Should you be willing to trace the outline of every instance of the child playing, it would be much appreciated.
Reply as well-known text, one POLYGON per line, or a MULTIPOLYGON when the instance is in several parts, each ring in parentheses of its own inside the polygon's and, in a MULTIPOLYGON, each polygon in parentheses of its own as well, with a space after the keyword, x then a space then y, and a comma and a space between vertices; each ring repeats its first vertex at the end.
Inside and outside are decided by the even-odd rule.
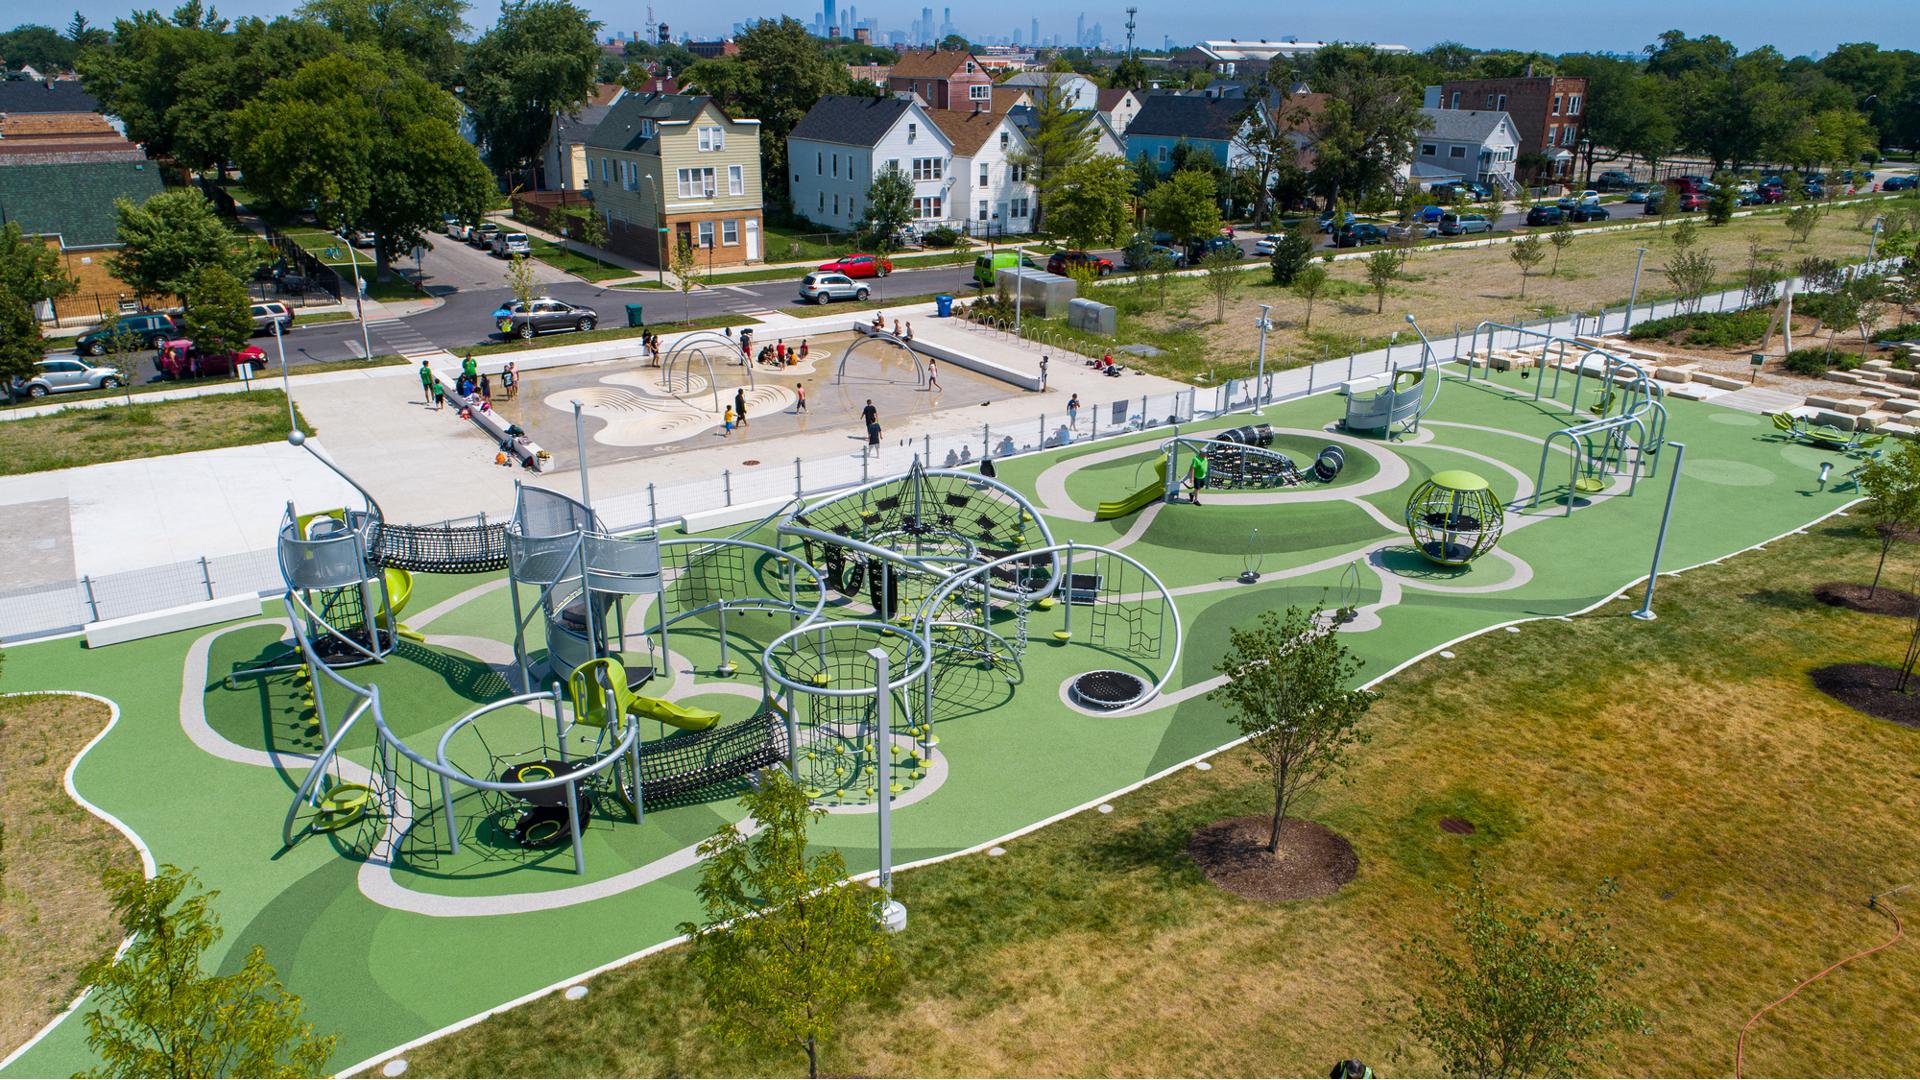
POLYGON ((723 437, 730 437, 735 426, 735 413, 730 405, 725 408, 723 419, 724 430, 723 431, 723 437))

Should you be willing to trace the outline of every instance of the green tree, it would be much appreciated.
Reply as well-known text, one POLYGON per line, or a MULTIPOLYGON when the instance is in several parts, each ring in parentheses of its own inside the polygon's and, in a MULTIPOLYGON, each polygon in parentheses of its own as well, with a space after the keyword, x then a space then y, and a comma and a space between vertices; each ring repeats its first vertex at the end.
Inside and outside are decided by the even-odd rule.
POLYGON ((75 42, 47 26, 35 24, 23 24, 0 34, 0 58, 4 58, 6 65, 16 68, 29 64, 45 73, 64 71, 72 69, 76 51, 75 42))
POLYGON ((1320 108, 1300 120, 1316 158, 1310 175, 1313 189, 1330 206, 1340 198, 1353 198, 1389 185, 1402 165, 1413 160, 1421 131, 1426 123, 1419 110, 1422 97, 1419 86, 1386 55, 1368 46, 1333 45, 1313 51, 1301 75, 1316 92, 1327 94, 1320 108))
POLYGON ((1874 596, 1893 545, 1920 528, 1920 444, 1910 440, 1896 440, 1890 450, 1868 460, 1861 468, 1857 479, 1858 489, 1865 498, 1864 510, 1870 528, 1880 544, 1879 558, 1868 596, 1874 596))
POLYGON ((1717 275, 1717 262, 1706 252, 1683 250, 1663 265, 1662 270, 1676 293, 1681 312, 1690 315, 1697 311, 1707 290, 1717 275))
POLYGON ((132 871, 109 870, 106 880, 110 897, 131 945, 122 954, 107 956, 86 967, 81 980, 92 987, 84 1020, 88 1045, 102 1060, 96 1075, 106 1077, 301 1077, 321 1075, 338 1039, 334 1036, 319 1037, 301 1017, 302 1002, 283 988, 259 945, 253 946, 233 974, 212 976, 202 973, 203 955, 223 934, 211 905, 218 893, 200 893, 197 879, 170 864, 149 880, 132 871))
POLYGON ((895 246, 895 238, 903 227, 912 220, 913 183, 898 167, 883 167, 868 184, 863 202, 865 209, 857 228, 866 234, 871 245, 885 252, 895 246))
POLYGON ((219 266, 206 266, 199 270, 183 296, 185 302, 184 327, 187 336, 201 352, 217 354, 237 351, 246 345, 253 331, 250 309, 250 298, 245 284, 231 272, 219 266))
POLYGON ((1508 248, 1509 257, 1522 272, 1522 281, 1520 295, 1524 299, 1527 279, 1532 271, 1546 256, 1541 239, 1537 234, 1530 234, 1509 243, 1508 248))
POLYGON ((131 395, 133 385, 139 381, 147 352, 146 340, 131 328, 115 322, 107 330, 105 336, 105 350, 100 359, 117 372, 121 387, 125 387, 125 403, 132 406, 131 395))
POLYGON ((1738 205, 1739 194, 1737 177, 1725 172, 1716 174, 1713 182, 1716 186, 1707 199, 1706 218, 1710 225, 1723 225, 1730 222, 1738 205))
POLYGON ((1402 264, 1403 253, 1382 247, 1368 256, 1363 265, 1369 287, 1376 295, 1376 314, 1383 312, 1385 296, 1399 275, 1402 264))
POLYGON ((296 10, 302 19, 327 27, 350 44, 372 46, 412 61, 430 79, 441 86, 454 83, 467 30, 464 15, 469 6, 464 0, 307 0, 296 10))
POLYGON ((1784 222, 1796 245, 1804 245, 1818 224, 1820 213, 1819 208, 1813 204, 1802 204, 1791 208, 1784 217, 1784 222))
POLYGON ((750 836, 728 823, 700 845, 702 924, 683 924, 680 931, 691 938, 691 966, 701 979, 705 1001, 721 1034, 731 1041, 805 1052, 809 1077, 818 1077, 821 1045, 829 1043, 845 1010, 883 985, 898 967, 876 909, 885 894, 848 880, 845 862, 836 848, 808 856, 808 826, 824 816, 785 773, 771 769, 742 801, 759 829, 750 836))
POLYGON ((1147 222, 1153 228, 1166 232, 1182 245, 1191 245, 1218 233, 1221 223, 1214 178, 1208 173, 1197 170, 1182 170, 1174 173, 1149 193, 1145 201, 1147 222))
POLYGON ((125 197, 116 202, 118 250, 106 257, 107 267, 143 297, 183 296, 202 268, 221 267, 237 275, 247 273, 251 246, 240 240, 198 188, 181 188, 161 192, 136 205, 125 197))
POLYGON ((1074 247, 1086 249, 1116 245, 1126 236, 1130 222, 1128 201, 1132 180, 1131 169, 1123 159, 1093 156, 1070 165, 1060 173, 1061 181, 1050 211, 1050 228, 1054 234, 1066 238, 1074 247))
MULTIPOLYGON (((822 96, 858 91, 845 64, 830 59, 804 25, 787 15, 778 19, 760 18, 734 39, 739 52, 732 58, 702 60, 681 71, 681 85, 711 95, 731 117, 760 120, 762 166, 765 177, 789 176, 786 137, 822 96)), ((783 203, 789 196, 786 182, 767 184, 769 199, 783 203)))
POLYGON ((374 233, 378 275, 386 278, 390 260, 418 245, 446 214, 468 221, 479 221, 495 192, 493 180, 474 148, 458 134, 458 102, 409 67, 376 68, 345 54, 312 61, 290 76, 273 83, 235 117, 236 158, 244 170, 250 187, 284 208, 312 204, 321 222, 330 229, 363 228, 374 233))
POLYGON ((1046 214, 1066 183, 1065 175, 1069 167, 1090 158, 1096 140, 1092 111, 1073 108, 1064 83, 1060 78, 1048 76, 1042 86, 1033 89, 1033 123, 1025 129, 1027 146, 1008 155, 1010 163, 1024 170, 1034 189, 1034 205, 1030 227, 1036 232, 1044 231, 1046 214))
POLYGON ((1161 181, 1160 171, 1146 151, 1142 151, 1133 161, 1131 166, 1133 175, 1132 190, 1134 195, 1143 197, 1161 181))
POLYGON ((1278 853, 1281 825, 1297 796, 1349 767, 1353 750, 1371 737, 1359 726, 1377 695, 1350 686, 1362 665, 1337 636, 1337 620, 1324 611, 1290 606, 1284 614, 1263 611, 1252 626, 1231 628, 1227 650, 1214 667, 1227 681, 1208 693, 1208 699, 1222 702, 1271 781, 1274 798, 1268 852, 1278 853))
POLYGON ((0 386, 12 400, 14 379, 26 379, 34 375, 38 364, 44 357, 44 343, 39 321, 26 302, 12 293, 4 282, 0 282, 0 386))
POLYGON ((602 24, 569 0, 505 0, 497 23, 473 44, 461 69, 465 103, 472 110, 476 129, 491 166, 506 177, 524 173, 531 184, 532 170, 550 134, 554 115, 576 112, 592 95, 602 54, 596 35, 602 24))
POLYGON ((1317 297, 1325 291, 1331 276, 1325 266, 1317 262, 1311 262, 1298 271, 1290 286, 1292 292, 1306 303, 1302 329, 1310 331, 1312 310, 1317 297))
POLYGON ((1557 276, 1557 266, 1563 253, 1576 239, 1574 231, 1564 219, 1548 232, 1548 239, 1554 248, 1549 277, 1557 276))
POLYGON ((1269 260, 1273 284, 1289 287, 1312 261, 1314 248, 1313 238, 1305 222, 1298 222, 1281 230, 1269 260))
POLYGON ((515 258, 510 260, 507 270, 507 279, 510 290, 522 307, 528 307, 541 291, 540 283, 531 258, 515 258))
POLYGON ((1670 239, 1676 251, 1684 253, 1692 249, 1699 240, 1699 228, 1691 218, 1682 218, 1672 229, 1670 239))
POLYGON ((699 265, 694 247, 690 239, 681 235, 673 253, 670 272, 675 275, 679 288, 683 296, 683 322, 690 319, 690 294, 699 284, 697 277, 699 265))
POLYGON ((0 226, 0 288, 33 309, 48 300, 72 294, 77 290, 77 282, 65 271, 58 248, 37 237, 26 237, 17 221, 9 221, 0 226))
POLYGON ((1481 1077, 1568 1076, 1602 1072, 1617 1033, 1648 1033, 1644 1017, 1621 985, 1635 968, 1613 942, 1602 908, 1616 890, 1611 880, 1602 884, 1587 911, 1554 907, 1537 913, 1525 912, 1493 896, 1476 864, 1467 888, 1446 887, 1452 938, 1447 943, 1422 933, 1401 948, 1400 958, 1413 990, 1394 1021, 1438 1056, 1444 1073, 1481 1077))
POLYGON ((1206 286, 1216 301, 1216 323, 1224 322, 1227 304, 1244 280, 1240 264, 1232 252, 1222 249, 1207 253, 1200 261, 1206 286))

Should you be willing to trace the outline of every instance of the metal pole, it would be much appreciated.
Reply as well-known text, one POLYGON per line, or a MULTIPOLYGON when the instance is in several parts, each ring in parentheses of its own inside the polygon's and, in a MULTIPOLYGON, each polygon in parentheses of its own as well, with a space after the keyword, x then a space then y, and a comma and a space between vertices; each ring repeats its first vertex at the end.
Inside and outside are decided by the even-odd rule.
POLYGON ((723 485, 724 505, 728 506, 732 506, 731 475, 731 469, 723 469, 723 485))
POLYGON ((363 341, 363 360, 371 360, 372 356, 364 312, 364 303, 363 299, 364 289, 358 268, 357 254, 350 237, 342 238, 347 245, 354 272, 356 297, 356 310, 363 341))
POLYGON ((291 393, 287 361, 285 355, 280 321, 276 318, 272 324, 276 346, 283 377, 283 392, 287 401, 290 431, 298 428, 291 393))
POLYGON ((1264 385, 1264 371, 1267 334, 1272 325, 1269 315, 1271 305, 1260 304, 1260 313, 1255 322, 1259 331, 1258 362, 1255 386, 1255 396, 1252 413, 1256 417, 1261 416, 1261 392, 1264 385))
POLYGON ((1626 323, 1622 328, 1623 334, 1630 329, 1634 308, 1637 302, 1637 295, 1642 266, 1648 249, 1644 246, 1636 249, 1637 253, 1635 271, 1627 309, 1626 323))
POLYGON ((1652 564, 1641 608, 1632 613, 1632 617, 1645 621, 1652 621, 1657 617, 1652 608, 1652 604, 1662 555, 1674 504, 1677 487, 1686 448, 1685 443, 1673 442, 1675 456, 1670 475, 1669 490, 1665 503, 1661 522, 1657 535, 1652 564))
POLYGON ((1023 273, 1024 265, 1023 248, 1016 246, 1014 270, 1016 277, 1016 302, 1015 333, 1018 337, 1023 311, 1023 287, 1024 277, 1023 273))
POLYGON ((214 600, 214 591, 210 576, 209 566, 207 558, 203 555, 198 558, 203 577, 203 582, 208 600, 214 600))
POLYGON ((96 622, 100 620, 99 610, 96 598, 89 575, 83 575, 81 582, 85 592, 86 600, 92 616, 92 621, 96 622))
POLYGON ((654 482, 648 482, 647 490, 649 509, 649 525, 657 525, 658 519, 655 486, 654 482))
MULTIPOLYGON (((1071 610, 1073 602, 1073 587, 1072 568, 1074 545, 1070 540, 1066 548, 1062 581, 1063 591, 1062 601, 1064 620, 1060 639, 1064 641, 1071 638, 1071 610)), ((1174 470, 1170 467, 1169 472, 1170 483, 1176 483, 1174 470)), ((1172 455, 1177 463, 1177 448, 1172 455)))
POLYGON ((875 697, 874 710, 876 787, 879 861, 877 884, 884 897, 881 907, 881 923, 890 933, 904 930, 906 923, 906 908, 891 897, 892 866, 890 808, 891 800, 891 697, 889 659, 886 650, 876 647, 868 651, 875 664, 875 697))
POLYGON ((800 497, 804 491, 802 480, 802 459, 798 456, 794 459, 795 473, 795 492, 796 498, 800 497))
POLYGON ((592 504, 589 487, 587 459, 584 435, 584 423, 581 403, 576 400, 571 402, 575 419, 578 465, 582 494, 582 503, 590 509, 592 504))

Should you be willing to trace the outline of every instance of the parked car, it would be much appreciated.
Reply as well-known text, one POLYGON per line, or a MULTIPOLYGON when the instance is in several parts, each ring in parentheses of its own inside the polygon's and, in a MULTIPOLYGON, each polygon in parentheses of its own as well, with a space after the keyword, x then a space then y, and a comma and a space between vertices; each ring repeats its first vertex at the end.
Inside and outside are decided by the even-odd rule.
POLYGON ((816 269, 823 272, 841 274, 853 278, 883 277, 894 271, 891 261, 881 256, 853 253, 820 265, 816 269))
POLYGON ((1824 183, 1817 181, 1813 181, 1806 184, 1803 190, 1804 197, 1811 199, 1819 199, 1824 198, 1826 194, 1824 183))
POLYGON ((493 237, 501 231, 497 224, 489 222, 476 225, 469 232, 468 242, 473 246, 483 248, 489 248, 492 243, 493 237))
POLYGON ((441 231, 447 235, 452 236, 455 230, 460 224, 458 217, 454 215, 443 215, 441 227, 441 231))
POLYGON ((1401 241, 1436 237, 1439 233, 1438 224, 1414 220, 1416 221, 1395 223, 1387 227, 1388 236, 1394 240, 1401 241))
MULTIPOLYGON (((1332 211, 1323 211, 1318 218, 1318 232, 1327 233, 1334 231, 1332 211)), ((1340 225, 1342 228, 1354 224, 1358 219, 1353 213, 1348 212, 1343 215, 1340 225)))
POLYGON ((1688 174, 1669 178, 1666 185, 1675 190, 1685 193, 1689 192, 1698 193, 1708 190, 1711 181, 1705 176, 1688 174))
POLYGON ((1133 259, 1141 252, 1137 246, 1130 246, 1125 255, 1125 262, 1128 268, 1138 270, 1151 268, 1159 259, 1169 260, 1174 268, 1183 268, 1189 263, 1186 254, 1166 244, 1158 243, 1146 246, 1143 260, 1136 264, 1133 259))
POLYGON ((1786 200, 1785 190, 1779 186, 1760 186, 1753 193, 1755 204, 1766 205, 1782 203, 1786 200))
POLYGON ((1492 231, 1492 223, 1483 215, 1464 215, 1453 213, 1444 214, 1438 226, 1440 234, 1450 236, 1492 231))
POLYGON ((1602 221, 1610 219, 1610 211, 1604 206, 1598 203, 1582 203, 1565 212, 1567 219, 1573 222, 1582 222, 1602 221))
POLYGON ((539 297, 526 304, 516 299, 507 303, 493 313, 496 326, 501 333, 529 340, 540 333, 565 330, 591 331, 597 324, 597 313, 589 307, 570 304, 551 297, 539 297))
POLYGON ((802 278, 799 288, 800 301, 824 305, 838 299, 867 300, 870 291, 845 274, 815 271, 802 278))
POLYGON ((1560 197, 1556 201, 1557 205, 1568 209, 1580 205, 1598 205, 1600 201, 1600 193, 1596 190, 1588 189, 1580 192, 1576 195, 1572 194, 1560 197))
POLYGON ((1656 189, 1646 185, 1638 185, 1628 192, 1625 201, 1629 203, 1643 204, 1656 194, 1656 189))
POLYGON ((455 220, 447 226, 447 234, 451 239, 464 242, 470 239, 474 224, 455 220))
POLYGON ((122 378, 116 368, 91 365, 77 359, 49 359, 38 362, 36 374, 26 379, 15 378, 10 385, 14 397, 42 398, 54 393, 116 388, 124 384, 122 378))
POLYGON ((1557 226, 1566 220, 1566 209, 1556 204, 1543 204, 1534 206, 1528 210, 1524 221, 1527 226, 1557 226))
POLYGON ((1736 205, 1743 207, 1760 205, 1766 202, 1765 196, 1757 189, 1738 192, 1736 199, 1736 205))
POLYGON ((157 349, 161 343, 180 337, 179 322, 172 316, 161 312, 121 316, 113 320, 90 328, 76 339, 75 348, 81 355, 100 356, 109 351, 115 335, 121 332, 130 335, 145 349, 157 349))
POLYGON ((278 325, 281 333, 286 333, 294 327, 295 316, 292 310, 286 303, 278 301, 254 302, 250 307, 253 330, 256 334, 268 332, 278 325))
POLYGON ((1040 269, 1039 265, 1030 257, 1012 250, 1001 250, 986 254, 981 254, 976 257, 973 274, 973 279, 976 284, 984 288, 991 288, 995 284, 997 272, 1001 269, 1014 267, 1018 265, 1027 269, 1040 269))
POLYGON ((1223 253, 1236 260, 1244 258, 1245 254, 1232 239, 1225 236, 1216 235, 1189 246, 1187 253, 1189 264, 1197 263, 1216 252, 1223 253))
POLYGON ((1379 226, 1371 223, 1360 222, 1347 226, 1334 235, 1334 246, 1343 248, 1385 243, 1388 239, 1388 233, 1379 226))
POLYGON ((1881 191, 1912 190, 1916 188, 1916 176, 1910 175, 1891 176, 1880 184, 1881 191))
POLYGON ((346 234, 346 238, 352 247, 365 249, 374 247, 376 243, 376 237, 372 232, 362 229, 353 229, 346 234))
POLYGON ((1708 200, 1704 194, 1694 193, 1685 193, 1678 196, 1677 206, 1678 212, 1687 213, 1706 210, 1708 200))
POLYGON ((495 233, 491 246, 492 253, 497 257, 508 258, 529 256, 531 252, 530 242, 526 232, 503 232, 495 233))
POLYGON ((1270 233, 1257 240, 1254 245, 1254 253, 1258 255, 1272 255, 1275 250, 1277 244, 1282 238, 1281 234, 1270 233))
POLYGON ((1094 255, 1085 251, 1056 251, 1049 258, 1046 264, 1046 271, 1051 274, 1064 275, 1073 267, 1090 267, 1097 277, 1105 277, 1112 273, 1114 268, 1110 259, 1094 255))
POLYGON ((1632 189, 1637 183, 1629 172, 1621 170, 1605 170, 1595 179, 1595 187, 1602 191, 1632 189))
POLYGON ((175 379, 233 376, 242 364, 247 365, 254 374, 266 367, 265 352, 256 346, 248 345, 237 351, 221 353, 207 353, 200 351, 190 340, 178 339, 163 343, 156 355, 155 367, 162 378, 175 379))

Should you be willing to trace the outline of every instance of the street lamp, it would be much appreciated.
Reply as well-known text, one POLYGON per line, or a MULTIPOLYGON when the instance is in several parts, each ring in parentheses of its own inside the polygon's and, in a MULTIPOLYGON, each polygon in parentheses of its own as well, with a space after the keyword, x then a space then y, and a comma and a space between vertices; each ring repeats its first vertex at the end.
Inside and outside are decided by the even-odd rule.
POLYGON ((1622 331, 1624 333, 1631 328, 1634 309, 1637 302, 1637 294, 1644 257, 1648 250, 1645 246, 1637 248, 1636 266, 1625 319, 1622 331))
POLYGON ((1877 216, 1874 221, 1870 230, 1867 257, 1867 272, 1871 272, 1871 267, 1874 257, 1877 238, 1883 228, 1884 216, 1877 216))
POLYGON ((354 273, 356 309, 356 313, 360 326, 363 342, 363 360, 370 360, 372 356, 364 312, 364 289, 357 262, 357 253, 348 230, 345 234, 338 232, 334 233, 347 247, 354 273))
POLYGON ((1255 324, 1259 331, 1258 366, 1254 391, 1253 416, 1262 416, 1261 409, 1263 399, 1264 375, 1264 368, 1267 334, 1273 325, 1269 316, 1270 305, 1262 304, 1255 324))

